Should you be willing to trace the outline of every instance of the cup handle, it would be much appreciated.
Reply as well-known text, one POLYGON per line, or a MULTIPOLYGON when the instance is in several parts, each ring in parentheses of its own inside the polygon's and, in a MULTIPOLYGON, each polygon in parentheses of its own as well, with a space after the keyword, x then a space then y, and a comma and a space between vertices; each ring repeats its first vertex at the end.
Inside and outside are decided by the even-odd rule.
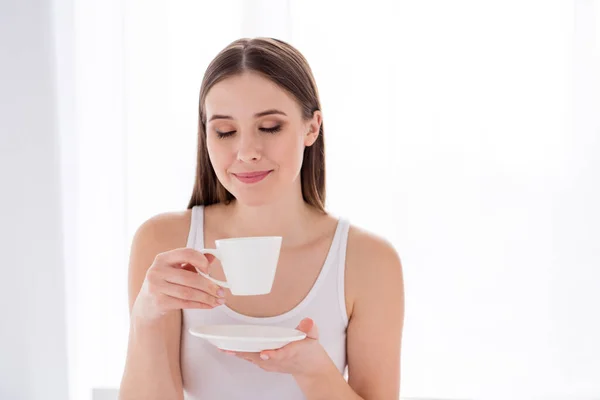
MULTIPOLYGON (((201 271, 197 269, 196 269, 198 273, 199 274, 209 280, 217 284, 222 287, 226 288, 230 288, 229 284, 227 282, 218 280, 201 271)), ((198 251, 202 253, 203 254, 210 254, 219 259, 220 259, 218 250, 216 249, 203 249, 198 251)))

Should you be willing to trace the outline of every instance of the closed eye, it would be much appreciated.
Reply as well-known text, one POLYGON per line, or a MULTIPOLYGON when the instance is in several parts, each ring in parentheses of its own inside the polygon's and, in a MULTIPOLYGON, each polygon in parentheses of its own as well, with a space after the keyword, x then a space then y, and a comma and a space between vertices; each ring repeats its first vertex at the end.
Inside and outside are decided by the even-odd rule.
MULTIPOLYGON (((267 128, 259 128, 260 131, 267 133, 271 133, 273 134, 279 132, 281 129, 281 125, 278 125, 273 127, 267 128)), ((221 132, 217 130, 215 130, 219 138, 226 138, 231 136, 236 133, 236 130, 229 131, 225 132, 221 132)))
POLYGON ((221 132, 217 130, 214 132, 216 132, 219 138, 225 138, 230 136, 236 133, 236 131, 234 130, 225 132, 221 132))
POLYGON ((271 133, 276 133, 280 131, 281 129, 281 125, 279 125, 269 128, 260 128, 258 129, 264 132, 271 133))

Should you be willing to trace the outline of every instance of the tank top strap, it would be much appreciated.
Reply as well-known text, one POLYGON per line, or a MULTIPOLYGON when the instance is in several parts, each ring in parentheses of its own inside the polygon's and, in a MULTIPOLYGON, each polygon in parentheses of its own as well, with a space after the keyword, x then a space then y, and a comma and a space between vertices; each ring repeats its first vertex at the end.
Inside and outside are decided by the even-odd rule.
POLYGON ((186 248, 192 248, 198 250, 204 248, 203 240, 204 218, 204 206, 200 205, 192 207, 191 211, 191 215, 190 226, 186 248))
POLYGON ((334 264, 337 269, 337 285, 338 300, 340 312, 343 322, 347 326, 349 321, 346 304, 345 287, 346 258, 348 238, 350 223, 346 218, 340 218, 339 225, 340 223, 339 232, 339 240, 336 252, 336 261, 334 264))

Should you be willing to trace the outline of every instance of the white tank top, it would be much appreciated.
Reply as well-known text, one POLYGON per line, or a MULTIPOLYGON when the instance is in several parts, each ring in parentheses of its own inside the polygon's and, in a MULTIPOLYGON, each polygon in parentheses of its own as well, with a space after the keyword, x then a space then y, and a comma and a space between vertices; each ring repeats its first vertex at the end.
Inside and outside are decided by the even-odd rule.
MULTIPOLYGON (((340 219, 328 254, 319 275, 307 296, 293 309, 283 314, 272 317, 252 317, 238 313, 224 305, 209 310, 187 309, 182 310, 182 326, 180 359, 185 400, 298 400, 306 398, 291 375, 266 371, 247 361, 218 351, 214 346, 202 339, 191 335, 188 331, 189 327, 207 324, 245 324, 268 325, 295 328, 304 317, 312 318, 317 325, 319 332, 319 341, 342 374, 347 378, 346 341, 346 332, 348 321, 345 302, 344 281, 346 248, 349 225, 347 221, 340 219)), ((204 206, 196 206, 192 208, 191 224, 187 247, 199 250, 204 248, 204 206)))

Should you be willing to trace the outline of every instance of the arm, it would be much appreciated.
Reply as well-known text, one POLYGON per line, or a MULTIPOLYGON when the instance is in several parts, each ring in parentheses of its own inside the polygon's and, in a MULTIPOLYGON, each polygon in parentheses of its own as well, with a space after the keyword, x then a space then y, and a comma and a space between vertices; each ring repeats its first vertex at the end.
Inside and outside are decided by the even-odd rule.
POLYGON ((346 283, 347 293, 351 299, 350 304, 351 315, 347 333, 347 350, 349 373, 348 384, 331 361, 325 372, 310 378, 296 378, 298 383, 308 399, 356 399, 375 400, 398 399, 400 386, 400 355, 404 313, 404 294, 401 262, 393 247, 382 240, 366 233, 351 230, 348 246, 346 283))
MULTIPOLYGON (((183 399, 182 383, 179 359, 181 324, 181 310, 173 310, 166 314, 159 320, 149 324, 132 316, 130 323, 129 341, 125 369, 121 383, 119 400, 183 399)), ((137 231, 132 244, 129 271, 129 308, 131 317, 137 297, 145 278, 147 271, 157 254, 180 246, 186 236, 166 214, 148 220, 137 231)))

